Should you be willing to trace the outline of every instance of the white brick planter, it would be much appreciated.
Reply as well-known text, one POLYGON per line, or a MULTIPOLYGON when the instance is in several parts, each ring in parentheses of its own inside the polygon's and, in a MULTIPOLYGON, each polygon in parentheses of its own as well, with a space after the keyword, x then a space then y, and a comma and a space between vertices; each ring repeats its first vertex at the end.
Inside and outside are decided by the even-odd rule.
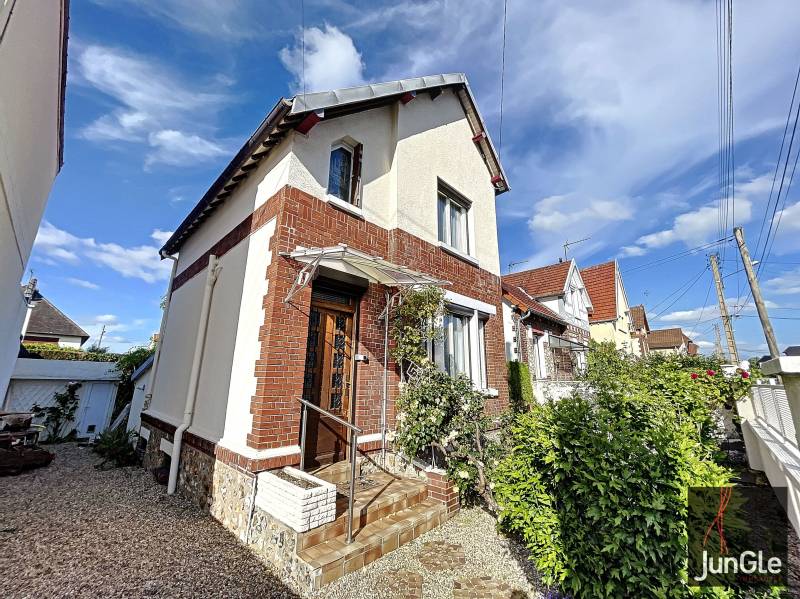
POLYGON ((263 472, 258 475, 258 487, 255 505, 277 518, 298 532, 304 532, 332 521, 336 518, 336 486, 292 467, 286 467, 282 470, 291 476, 308 481, 315 486, 308 488, 303 488, 270 472, 263 472))

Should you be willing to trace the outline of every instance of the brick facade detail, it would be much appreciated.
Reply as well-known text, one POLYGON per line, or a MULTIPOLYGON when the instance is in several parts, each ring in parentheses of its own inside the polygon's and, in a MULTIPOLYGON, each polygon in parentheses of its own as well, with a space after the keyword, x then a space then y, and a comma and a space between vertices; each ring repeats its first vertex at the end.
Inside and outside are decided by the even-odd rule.
MULTIPOLYGON (((270 247, 273 257, 265 275, 269 282, 268 291, 263 300, 265 319, 259 331, 261 353, 255 364, 256 392, 251 401, 253 424, 246 443, 257 451, 299 444, 301 407, 297 400, 302 394, 308 320, 311 300, 311 287, 307 286, 294 295, 291 304, 283 302, 303 265, 284 255, 298 247, 327 247, 343 243, 352 248, 425 273, 431 273, 452 283, 447 289, 495 306, 496 314, 490 317, 485 327, 488 386, 499 390, 499 396, 487 399, 486 410, 489 415, 499 415, 507 405, 508 397, 501 301, 500 277, 476 267, 401 229, 387 230, 290 186, 285 186, 175 278, 173 291, 204 270, 212 253, 220 257, 275 216, 277 220, 270 247)), ((355 385, 355 422, 366 435, 380 432, 381 401, 383 389, 384 324, 379 314, 384 310, 386 287, 371 283, 359 302, 357 325, 357 352, 369 356, 369 364, 358 364, 355 385)), ((237 468, 253 471, 299 463, 299 454, 255 461, 217 446, 214 451, 218 459, 237 468)), ((390 358, 388 377, 389 400, 387 418, 390 428, 394 420, 394 405, 398 392, 399 373, 396 365, 390 358)), ((358 446, 364 450, 380 448, 380 442, 358 446)))
POLYGON ((449 514, 458 510, 460 506, 459 493, 452 481, 448 478, 446 473, 432 470, 426 471, 428 497, 433 501, 443 504, 447 507, 447 513, 449 514))

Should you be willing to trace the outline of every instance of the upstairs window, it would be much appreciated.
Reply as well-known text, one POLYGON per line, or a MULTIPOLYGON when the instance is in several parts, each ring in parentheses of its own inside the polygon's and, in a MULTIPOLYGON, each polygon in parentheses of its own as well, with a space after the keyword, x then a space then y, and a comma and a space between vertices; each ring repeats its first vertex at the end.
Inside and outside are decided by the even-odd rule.
POLYGON ((463 254, 470 254, 470 240, 468 218, 470 206, 469 202, 460 196, 451 189, 440 182, 438 192, 438 240, 463 254))
POLYGON ((361 143, 354 146, 343 143, 338 143, 332 147, 329 164, 328 195, 353 205, 360 207, 361 152, 361 143))

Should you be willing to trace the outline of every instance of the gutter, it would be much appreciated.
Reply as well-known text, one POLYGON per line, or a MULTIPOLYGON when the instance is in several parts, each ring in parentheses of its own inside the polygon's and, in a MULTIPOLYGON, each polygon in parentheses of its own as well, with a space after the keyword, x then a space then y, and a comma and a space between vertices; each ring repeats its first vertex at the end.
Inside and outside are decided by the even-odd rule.
MULTIPOLYGON (((173 285, 177 270, 178 260, 176 256, 167 254, 163 251, 159 252, 162 259, 169 259, 173 261, 161 323, 149 379, 146 385, 148 391, 145 395, 145 403, 148 409, 153 396, 154 385, 158 369, 169 312, 173 285)), ((140 424, 139 433, 141 432, 141 422, 140 424)), ((144 405, 142 411, 146 411, 144 405)))
POLYGON ((209 258, 206 281, 201 309, 200 317, 185 405, 183 423, 177 427, 173 439, 173 448, 168 480, 167 493, 171 495, 176 491, 181 452, 183 433, 191 426, 193 419, 201 367, 207 333, 209 315, 211 306, 212 293, 221 268, 218 263, 218 257, 212 254, 209 258))

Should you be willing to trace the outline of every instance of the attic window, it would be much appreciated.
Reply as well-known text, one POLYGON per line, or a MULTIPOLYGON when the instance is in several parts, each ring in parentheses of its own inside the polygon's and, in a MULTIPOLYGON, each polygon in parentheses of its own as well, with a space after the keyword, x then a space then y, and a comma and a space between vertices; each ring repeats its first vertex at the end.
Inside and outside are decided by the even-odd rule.
POLYGON ((328 187, 327 191, 328 195, 353 205, 359 207, 361 202, 360 193, 361 163, 361 144, 352 145, 341 142, 332 147, 330 155, 328 187))

